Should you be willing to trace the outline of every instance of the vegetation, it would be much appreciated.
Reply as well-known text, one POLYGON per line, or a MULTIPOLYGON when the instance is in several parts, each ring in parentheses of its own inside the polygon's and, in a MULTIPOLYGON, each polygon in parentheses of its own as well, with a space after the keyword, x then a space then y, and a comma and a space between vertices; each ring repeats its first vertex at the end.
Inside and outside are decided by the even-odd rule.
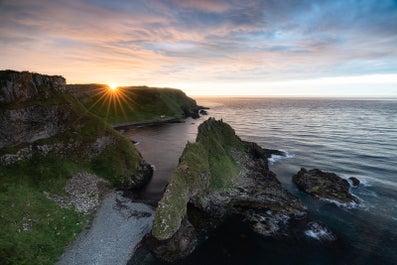
POLYGON ((28 161, 23 161, 7 166, 0 166, 0 264, 53 264, 63 251, 65 246, 82 230, 85 218, 70 208, 68 209, 61 208, 54 202, 46 198, 44 191, 56 194, 63 194, 66 181, 70 176, 79 171, 88 171, 87 167, 65 160, 52 157, 35 157, 28 161))
POLYGON ((205 207, 206 202, 203 198, 207 192, 226 190, 237 184, 240 168, 234 160, 231 154, 232 150, 243 150, 244 146, 241 140, 236 136, 234 130, 227 124, 214 119, 210 119, 199 126, 197 139, 195 143, 188 143, 180 159, 180 163, 171 177, 165 193, 157 208, 152 230, 152 235, 158 239, 162 240, 170 238, 178 230, 181 223, 186 214, 186 209, 189 199, 194 196, 203 199, 199 202, 205 207))
POLYGON ((89 85, 70 85, 69 88, 89 112, 103 119, 111 124, 134 121, 142 121, 156 119, 163 117, 171 117, 178 118, 183 117, 189 111, 196 107, 196 102, 192 99, 186 96, 181 90, 166 88, 134 87, 120 87, 114 91, 110 91, 106 85, 94 84, 89 85))
MULTIPOLYGON (((114 123, 149 120, 164 117, 180 117, 196 105, 195 101, 187 97, 182 91, 171 89, 163 89, 140 87, 119 88, 114 94, 109 94, 107 87, 96 84, 69 86, 72 93, 63 94, 43 86, 38 87, 39 93, 36 97, 25 101, 0 104, 0 110, 27 108, 31 106, 47 106, 58 105, 66 113, 70 113, 65 123, 66 130, 51 137, 39 140, 32 144, 25 143, 0 149, 0 156, 7 154, 15 154, 22 148, 34 146, 61 146, 61 150, 51 150, 44 156, 34 152, 31 159, 0 167, 0 264, 53 264, 68 245, 82 229, 88 217, 78 213, 72 208, 64 209, 46 197, 44 191, 53 194, 64 195, 64 188, 67 181, 73 174, 83 171, 94 173, 108 180, 115 186, 128 184, 131 176, 135 174, 139 168, 142 157, 132 143, 108 125, 114 123), (92 146, 100 145, 97 140, 111 141, 99 153, 93 153, 92 146)), ((0 71, 0 85, 7 81, 10 74, 19 74, 13 71, 0 71)), ((187 159, 200 159, 192 154, 186 154, 187 159)), ((177 191, 183 185, 174 184, 177 191)), ((173 178, 178 179, 177 173, 173 178)))

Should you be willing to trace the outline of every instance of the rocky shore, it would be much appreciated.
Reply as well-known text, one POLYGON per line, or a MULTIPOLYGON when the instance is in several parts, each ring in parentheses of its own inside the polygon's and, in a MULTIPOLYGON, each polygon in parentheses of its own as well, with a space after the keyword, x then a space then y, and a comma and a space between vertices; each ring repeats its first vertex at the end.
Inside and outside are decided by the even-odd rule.
POLYGON ((256 144, 240 140, 231 127, 223 122, 211 118, 199 126, 196 143, 188 144, 185 149, 180 159, 180 163, 171 178, 163 198, 159 203, 150 236, 145 241, 145 246, 150 249, 155 256, 169 262, 177 260, 187 256, 195 249, 198 243, 205 239, 207 233, 214 229, 229 216, 233 215, 240 216, 243 221, 248 223, 255 232, 265 236, 275 236, 281 227, 287 226, 289 219, 305 215, 305 208, 301 202, 286 190, 276 178, 274 173, 269 170, 268 161, 272 154, 283 154, 279 151, 263 149, 256 144))

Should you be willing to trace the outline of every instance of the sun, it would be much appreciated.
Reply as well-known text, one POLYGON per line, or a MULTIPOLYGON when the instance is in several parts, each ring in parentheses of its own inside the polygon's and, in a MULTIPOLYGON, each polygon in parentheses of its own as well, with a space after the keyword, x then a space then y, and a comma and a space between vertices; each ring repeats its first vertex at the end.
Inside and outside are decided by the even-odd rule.
POLYGON ((112 91, 116 91, 118 87, 118 86, 114 84, 109 84, 109 89, 112 91))

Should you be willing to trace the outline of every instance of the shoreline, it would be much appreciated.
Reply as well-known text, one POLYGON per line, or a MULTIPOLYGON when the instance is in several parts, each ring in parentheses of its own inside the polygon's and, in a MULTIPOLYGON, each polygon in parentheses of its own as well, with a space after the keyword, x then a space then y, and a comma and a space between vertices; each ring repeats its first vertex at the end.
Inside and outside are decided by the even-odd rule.
POLYGON ((60 265, 79 265, 87 264, 108 265, 106 264, 122 265, 126 264, 132 257, 134 248, 151 229, 154 216, 154 208, 146 204, 139 202, 135 202, 128 198, 123 196, 121 191, 115 191, 113 190, 106 195, 96 213, 91 226, 83 230, 78 236, 75 241, 68 246, 55 264, 60 265))
POLYGON ((117 130, 126 129, 128 129, 139 126, 143 126, 152 125, 170 123, 184 123, 186 118, 179 117, 181 118, 175 117, 169 117, 167 118, 161 118, 149 120, 141 121, 126 122, 114 124, 111 124, 112 127, 117 130))

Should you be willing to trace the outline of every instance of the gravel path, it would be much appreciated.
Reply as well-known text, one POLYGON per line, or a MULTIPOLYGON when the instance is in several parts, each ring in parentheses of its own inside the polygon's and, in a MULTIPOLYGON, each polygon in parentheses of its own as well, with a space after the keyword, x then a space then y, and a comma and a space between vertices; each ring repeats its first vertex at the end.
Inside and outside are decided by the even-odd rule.
POLYGON ((146 233, 150 232, 154 215, 154 211, 151 207, 141 203, 135 203, 124 197, 119 193, 113 192, 107 195, 98 211, 96 216, 90 229, 82 232, 71 246, 67 248, 65 252, 56 264, 59 265, 103 265, 116 265, 120 264, 125 265, 132 256, 133 249, 140 241, 146 233))

